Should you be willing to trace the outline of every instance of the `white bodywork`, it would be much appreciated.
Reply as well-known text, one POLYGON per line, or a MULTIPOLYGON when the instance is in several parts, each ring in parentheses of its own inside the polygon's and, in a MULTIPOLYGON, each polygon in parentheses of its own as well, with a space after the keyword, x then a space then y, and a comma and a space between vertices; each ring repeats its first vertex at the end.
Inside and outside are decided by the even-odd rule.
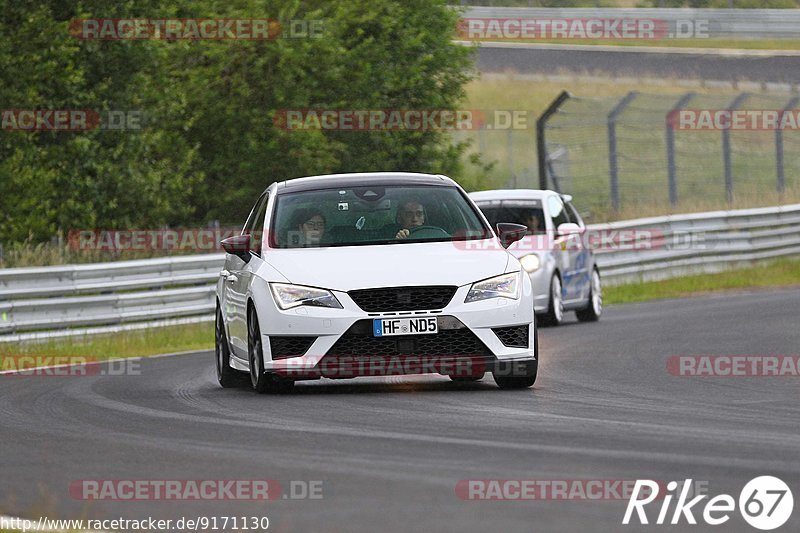
POLYGON ((523 206, 534 201, 540 202, 545 215, 546 232, 542 235, 529 235, 509 247, 509 251, 519 259, 532 253, 539 258, 539 268, 528 274, 533 282, 536 314, 548 311, 551 283, 554 275, 558 275, 562 282, 562 297, 565 310, 585 308, 589 303, 592 271, 596 268, 593 254, 580 240, 585 231, 585 224, 574 209, 575 223, 580 227, 580 233, 568 235, 560 235, 554 225, 552 214, 552 206, 558 204, 571 204, 571 198, 549 190, 517 189, 513 190, 496 190, 471 193, 469 195, 480 209, 505 204, 513 206, 523 206))
MULTIPOLYGON (((366 313, 348 296, 347 291, 367 288, 440 285, 459 286, 449 305, 436 312, 437 316, 452 316, 464 323, 491 351, 499 361, 536 360, 532 284, 516 257, 500 246, 497 237, 477 242, 479 250, 466 249, 453 242, 434 242, 290 249, 265 247, 261 256, 253 255, 247 263, 235 255, 227 254, 224 271, 217 284, 217 294, 231 351, 231 366, 237 370, 248 371, 247 309, 249 304, 254 306, 258 317, 264 350, 264 367, 267 372, 274 368, 269 349, 271 335, 312 335, 318 337, 306 354, 291 360, 292 368, 313 368, 341 336, 358 320, 380 318, 398 313, 366 313), (283 310, 276 303, 268 285, 273 282, 297 284, 330 290, 342 305, 342 309, 304 306, 283 310), (472 283, 510 272, 520 272, 518 299, 498 298, 464 303, 472 283), (504 346, 490 328, 528 324, 530 344, 529 348, 511 348, 504 346)), ((273 183, 268 189, 265 227, 269 229, 276 196, 283 183, 273 183)), ((457 186, 450 178, 440 177, 443 185, 457 186)), ((400 179, 408 174, 390 173, 400 179)), ((301 180, 321 180, 318 176, 301 180)), ((348 176, 386 176, 382 174, 348 176)))

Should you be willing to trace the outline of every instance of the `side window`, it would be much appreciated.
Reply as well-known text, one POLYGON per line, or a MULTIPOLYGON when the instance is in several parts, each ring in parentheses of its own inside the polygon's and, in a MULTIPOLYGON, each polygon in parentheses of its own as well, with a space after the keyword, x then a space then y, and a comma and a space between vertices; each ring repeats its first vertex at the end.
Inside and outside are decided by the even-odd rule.
POLYGON ((268 200, 268 196, 265 192, 258 200, 250 214, 243 230, 242 235, 251 235, 250 244, 250 251, 255 254, 260 255, 261 253, 262 242, 264 233, 264 222, 268 200))
POLYGON ((577 211, 572 204, 568 202, 569 203, 565 203, 569 221, 582 226, 582 221, 577 211))
POLYGON ((548 196, 548 206, 553 223, 554 229, 557 229, 560 224, 570 222, 562 200, 556 196, 548 196))

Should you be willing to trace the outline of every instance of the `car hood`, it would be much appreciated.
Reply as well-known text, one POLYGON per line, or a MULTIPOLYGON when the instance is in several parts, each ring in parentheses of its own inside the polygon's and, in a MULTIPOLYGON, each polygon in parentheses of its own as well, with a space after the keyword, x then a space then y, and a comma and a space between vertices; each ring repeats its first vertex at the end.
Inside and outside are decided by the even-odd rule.
MULTIPOLYGON (((464 285, 506 272, 511 256, 504 250, 491 245, 467 249, 463 242, 422 243, 277 250, 269 250, 263 258, 292 283, 343 291, 372 287, 418 285, 464 285)), ((490 241, 471 241, 477 243, 490 241)))

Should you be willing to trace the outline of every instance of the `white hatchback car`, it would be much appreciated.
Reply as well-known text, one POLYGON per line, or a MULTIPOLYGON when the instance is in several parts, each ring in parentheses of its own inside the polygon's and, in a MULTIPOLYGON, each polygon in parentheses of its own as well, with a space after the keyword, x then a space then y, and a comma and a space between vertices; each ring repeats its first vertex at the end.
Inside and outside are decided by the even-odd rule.
POLYGON ((582 219, 572 204, 572 197, 547 190, 520 189, 516 190, 496 190, 471 193, 470 196, 491 223, 518 223, 528 227, 528 235, 508 248, 518 258, 533 282, 535 297, 535 311, 545 325, 559 325, 563 319, 564 311, 573 309, 580 321, 598 321, 602 312, 602 291, 600 273, 588 242, 586 228, 582 219))
POLYGON ((534 384, 538 367, 537 338, 531 281, 516 258, 505 249, 526 234, 525 226, 499 223, 496 235, 464 191, 452 180, 443 176, 406 173, 366 173, 318 176, 273 183, 257 200, 240 235, 222 241, 227 254, 217 285, 216 362, 218 380, 223 387, 236 385, 247 371, 252 387, 259 392, 288 390, 296 380, 403 374, 440 373, 457 381, 478 380, 489 370, 500 388, 524 388, 534 384))

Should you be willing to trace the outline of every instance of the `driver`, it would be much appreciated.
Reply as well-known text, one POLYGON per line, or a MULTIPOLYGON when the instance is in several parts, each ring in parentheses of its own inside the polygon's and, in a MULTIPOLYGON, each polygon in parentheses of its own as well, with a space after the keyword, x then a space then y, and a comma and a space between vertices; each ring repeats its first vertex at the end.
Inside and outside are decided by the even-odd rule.
POLYGON ((396 214, 396 221, 400 228, 394 237, 397 239, 406 239, 409 235, 412 229, 418 227, 425 225, 426 220, 424 207, 419 201, 413 200, 407 200, 400 205, 396 214))

